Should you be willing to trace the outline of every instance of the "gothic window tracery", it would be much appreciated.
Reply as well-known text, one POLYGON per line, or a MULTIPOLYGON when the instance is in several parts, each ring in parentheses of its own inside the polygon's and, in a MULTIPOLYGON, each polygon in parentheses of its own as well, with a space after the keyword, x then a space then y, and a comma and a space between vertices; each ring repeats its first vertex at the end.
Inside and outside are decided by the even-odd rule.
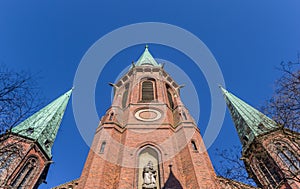
POLYGON ((262 156, 257 157, 257 160, 258 166, 262 174, 263 178, 265 178, 268 183, 269 183, 270 187, 275 188, 281 182, 282 178, 280 171, 278 167, 270 158, 267 154, 263 154, 262 156))
POLYGON ((10 185, 14 188, 21 189, 29 188, 27 187, 29 186, 31 181, 33 180, 34 174, 38 167, 38 161, 36 157, 30 157, 25 164, 25 166, 21 169, 16 177, 12 183, 12 185, 10 185))
POLYGON ((300 162, 298 158, 295 155, 287 146, 287 145, 279 143, 274 144, 276 145, 277 153, 283 163, 287 166, 290 171, 295 172, 299 170, 300 168, 300 162))
POLYGON ((9 153, 9 151, 2 153, 0 157, 0 185, 2 184, 1 180, 3 180, 6 178, 3 178, 9 170, 7 170, 11 167, 9 167, 13 162, 16 158, 17 157, 16 153, 9 153))

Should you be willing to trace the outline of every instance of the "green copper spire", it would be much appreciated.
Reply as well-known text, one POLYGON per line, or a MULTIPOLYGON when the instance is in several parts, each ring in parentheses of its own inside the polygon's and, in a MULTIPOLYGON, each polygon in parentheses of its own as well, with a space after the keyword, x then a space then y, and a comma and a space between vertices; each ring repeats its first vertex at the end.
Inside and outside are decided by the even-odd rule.
POLYGON ((148 45, 146 45, 145 50, 139 59, 136 64, 136 66, 149 65, 156 66, 160 66, 155 60, 151 54, 150 53, 148 49, 148 45))
POLYGON ((13 134, 14 133, 34 140, 41 146, 50 159, 52 157, 51 150, 59 128, 60 124, 66 108, 68 102, 73 89, 72 89, 67 92, 43 108, 22 122, 11 130, 13 134))
POLYGON ((259 111, 243 101, 226 90, 224 88, 220 87, 222 91, 228 107, 229 109, 240 139, 244 147, 249 145, 256 137, 263 134, 279 128, 279 125, 274 121, 259 111))

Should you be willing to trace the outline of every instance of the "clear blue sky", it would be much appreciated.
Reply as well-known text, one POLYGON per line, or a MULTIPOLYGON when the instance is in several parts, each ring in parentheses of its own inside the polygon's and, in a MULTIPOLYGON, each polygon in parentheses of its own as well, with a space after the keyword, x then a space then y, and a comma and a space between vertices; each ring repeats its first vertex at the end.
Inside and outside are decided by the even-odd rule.
MULTIPOLYGON (((72 87, 74 75, 82 57, 91 45, 105 34, 122 26, 140 22, 163 22, 179 26, 191 32, 205 43, 216 58, 223 73, 227 89, 256 107, 260 106, 273 93, 273 83, 280 74, 275 68, 282 61, 296 60, 300 42, 300 2, 296 0, 278 1, 280 0, 250 1, 233 0, 191 1, 187 2, 181 1, 79 1, 73 0, 63 1, 59 0, 37 1, 28 0, 24 1, 0 1, 0 62, 16 70, 28 70, 41 76, 39 82, 48 103, 72 87)), ((53 159, 55 163, 51 165, 47 179, 48 185, 43 184, 40 188, 49 188, 79 177, 89 149, 82 139, 75 124, 72 109, 72 103, 69 104, 53 149, 53 159)), ((107 83, 115 80, 119 73, 134 60, 137 60, 144 48, 142 44, 127 49, 115 56, 105 67, 105 72, 99 79, 96 92, 96 101, 100 117, 109 106, 111 89, 107 83)), ((215 155, 215 148, 223 149, 239 143, 231 118, 227 112, 221 132, 214 144, 209 150, 210 156, 214 165, 218 166, 218 159, 215 155)), ((200 72, 196 72, 191 65, 187 70, 192 80, 199 80, 196 90, 200 93, 201 113, 199 125, 202 133, 209 118, 210 107, 208 86, 200 72)), ((165 59, 173 62, 180 66, 190 60, 174 50, 163 46, 150 44, 150 49, 154 57, 165 59)))

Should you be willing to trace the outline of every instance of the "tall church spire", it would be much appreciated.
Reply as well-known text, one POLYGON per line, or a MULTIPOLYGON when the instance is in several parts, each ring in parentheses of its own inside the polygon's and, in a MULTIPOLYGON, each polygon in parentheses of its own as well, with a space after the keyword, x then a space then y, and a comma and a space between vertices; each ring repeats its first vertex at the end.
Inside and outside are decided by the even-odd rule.
POLYGON ((222 91, 233 120, 238 133, 240 139, 244 147, 249 145, 257 136, 264 134, 279 128, 279 126, 276 122, 265 115, 245 102, 240 99, 226 90, 224 88, 220 87, 222 91))
POLYGON ((11 130, 13 134, 14 133, 21 136, 37 141, 37 142, 45 152, 50 159, 52 157, 51 150, 52 146, 57 134, 61 121, 63 116, 72 91, 72 89, 67 92, 43 108, 22 122, 11 130))
POLYGON ((145 49, 143 53, 139 59, 138 60, 136 64, 136 66, 149 65, 156 66, 160 66, 156 61, 151 54, 148 49, 148 44, 147 46, 146 44, 145 49))

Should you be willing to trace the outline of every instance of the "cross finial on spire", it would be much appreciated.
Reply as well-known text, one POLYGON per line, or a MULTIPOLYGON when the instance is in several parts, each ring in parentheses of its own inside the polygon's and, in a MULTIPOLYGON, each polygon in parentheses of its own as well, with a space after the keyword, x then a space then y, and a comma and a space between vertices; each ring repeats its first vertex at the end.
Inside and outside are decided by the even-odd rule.
POLYGON ((152 66, 160 66, 161 68, 161 65, 156 62, 156 61, 151 54, 148 49, 148 44, 146 44, 145 47, 145 49, 143 53, 139 59, 138 60, 136 64, 136 66, 148 65, 149 67, 149 65, 152 66))

